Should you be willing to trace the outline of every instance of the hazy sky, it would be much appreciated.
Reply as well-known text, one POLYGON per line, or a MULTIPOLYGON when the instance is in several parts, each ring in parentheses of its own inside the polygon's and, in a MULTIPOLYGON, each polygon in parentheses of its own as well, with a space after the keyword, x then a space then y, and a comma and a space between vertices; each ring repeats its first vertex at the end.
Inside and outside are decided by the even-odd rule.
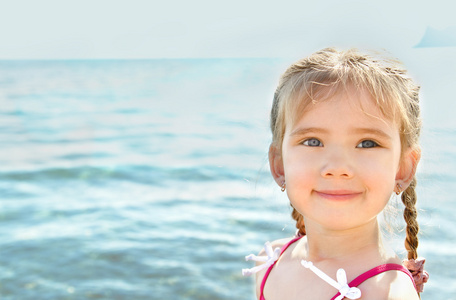
POLYGON ((456 2, 449 0, 420 0, 410 1, 388 0, 377 1, 357 0, 294 1, 202 0, 182 1, 124 0, 79 0, 75 1, 55 0, 20 0, 8 1, 2 0, 0 8, 0 59, 136 58, 207 57, 300 57, 303 53, 328 46, 354 46, 372 48, 385 48, 393 52, 411 48, 419 43, 428 26, 442 30, 455 25, 456 2))

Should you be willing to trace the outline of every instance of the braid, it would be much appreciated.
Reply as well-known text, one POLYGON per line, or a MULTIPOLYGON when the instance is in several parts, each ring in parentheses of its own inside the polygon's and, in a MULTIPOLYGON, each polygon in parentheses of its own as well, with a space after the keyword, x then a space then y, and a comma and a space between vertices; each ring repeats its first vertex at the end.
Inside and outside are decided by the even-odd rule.
POLYGON ((298 234, 302 236, 306 235, 306 233, 304 221, 303 217, 293 206, 293 210, 291 214, 291 215, 294 220, 296 220, 296 227, 298 230, 298 234))
POLYGON ((419 226, 417 220, 417 211, 415 206, 416 204, 417 198, 415 190, 416 184, 416 177, 414 177, 408 188, 402 193, 401 199, 405 206, 404 213, 404 218, 407 224, 406 228, 406 232, 405 247, 408 253, 408 259, 417 259, 418 238, 419 226))

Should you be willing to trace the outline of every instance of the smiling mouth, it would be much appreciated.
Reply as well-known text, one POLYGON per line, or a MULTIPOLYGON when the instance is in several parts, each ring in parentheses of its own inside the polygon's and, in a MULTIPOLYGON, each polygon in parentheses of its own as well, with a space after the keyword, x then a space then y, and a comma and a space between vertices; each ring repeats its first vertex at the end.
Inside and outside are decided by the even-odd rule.
POLYGON ((318 195, 323 198, 330 200, 340 200, 338 201, 346 200, 350 200, 357 197, 363 193, 359 192, 350 191, 342 190, 335 190, 333 191, 315 191, 317 195, 318 195))

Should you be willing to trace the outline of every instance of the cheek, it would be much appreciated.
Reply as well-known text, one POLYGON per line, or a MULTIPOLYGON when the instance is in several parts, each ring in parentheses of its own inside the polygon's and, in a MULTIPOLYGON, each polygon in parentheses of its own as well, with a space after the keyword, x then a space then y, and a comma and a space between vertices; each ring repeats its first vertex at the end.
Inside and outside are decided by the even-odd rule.
POLYGON ((316 160, 309 159, 310 156, 302 156, 298 159, 289 157, 289 160, 284 160, 284 167, 285 179, 287 187, 287 192, 290 199, 293 199, 297 196, 301 194, 307 194, 306 191, 310 190, 315 187, 317 181, 319 177, 318 167, 316 164, 316 160))
POLYGON ((315 176, 315 171, 316 167, 315 164, 316 160, 312 158, 312 155, 299 155, 299 151, 298 153, 292 153, 284 157, 284 167, 285 175, 290 181, 294 177, 298 177, 315 176))
POLYGON ((397 169, 394 159, 390 158, 391 159, 379 160, 367 160, 362 163, 360 168, 359 173, 364 180, 368 183, 371 189, 383 189, 385 196, 389 197, 392 192, 394 188, 397 169))

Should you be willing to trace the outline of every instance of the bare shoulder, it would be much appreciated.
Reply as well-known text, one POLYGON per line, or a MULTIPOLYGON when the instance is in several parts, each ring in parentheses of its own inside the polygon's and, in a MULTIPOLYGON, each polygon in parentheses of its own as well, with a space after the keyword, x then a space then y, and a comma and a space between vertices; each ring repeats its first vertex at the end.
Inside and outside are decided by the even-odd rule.
MULTIPOLYGON (((256 289, 257 297, 259 297, 260 292, 261 284, 265 275, 267 271, 267 269, 263 269, 256 274, 256 289)), ((290 242, 290 241, 294 239, 294 237, 291 237, 287 238, 276 240, 270 243, 272 247, 272 249, 280 248, 280 249, 290 242)), ((266 254, 264 247, 259 253, 258 255, 261 256, 265 256, 266 254)), ((262 264, 265 262, 257 262, 256 264, 257 266, 262 264)))
MULTIPOLYGON (((294 239, 294 237, 290 237, 288 238, 287 238, 276 240, 270 243, 273 249, 277 248, 281 248, 294 239)), ((265 250, 266 249, 262 248, 259 254, 260 256, 262 255, 266 255, 265 250)), ((256 264, 258 264, 258 265, 263 263, 261 262, 256 264)))
POLYGON ((388 299, 393 300, 407 299, 414 300, 419 300, 417 292, 409 276, 402 272, 397 272, 396 270, 397 275, 390 285, 390 294, 388 299))
POLYGON ((369 279, 359 286, 362 291, 362 299, 377 299, 400 300, 419 300, 419 298, 412 281, 408 275, 400 271, 391 270, 378 275, 369 279))

